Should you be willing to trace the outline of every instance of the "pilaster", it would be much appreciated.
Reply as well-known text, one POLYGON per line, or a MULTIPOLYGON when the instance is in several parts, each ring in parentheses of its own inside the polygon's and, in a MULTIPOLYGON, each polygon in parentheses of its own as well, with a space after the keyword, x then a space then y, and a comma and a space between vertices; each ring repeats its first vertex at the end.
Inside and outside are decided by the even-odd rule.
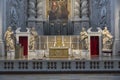
POLYGON ((0 57, 3 57, 5 54, 4 45, 4 41, 3 37, 4 33, 4 29, 6 26, 6 19, 5 21, 6 17, 6 0, 0 0, 0 57))
POLYGON ((113 51, 113 55, 118 55, 120 51, 120 15, 118 14, 120 14, 119 10, 120 12, 119 7, 120 7, 118 3, 118 0, 113 0, 115 1, 111 0, 112 4, 111 8, 113 9, 110 9, 114 11, 111 11, 115 13, 112 13, 113 22, 112 25, 113 25, 112 28, 114 31, 113 30, 114 38, 113 51))

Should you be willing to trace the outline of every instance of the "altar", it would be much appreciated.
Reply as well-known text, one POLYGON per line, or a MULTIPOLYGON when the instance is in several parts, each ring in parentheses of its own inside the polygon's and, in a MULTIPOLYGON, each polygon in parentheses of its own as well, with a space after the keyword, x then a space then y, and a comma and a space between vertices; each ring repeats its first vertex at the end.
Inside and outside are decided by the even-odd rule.
POLYGON ((49 58, 68 58, 69 56, 69 48, 65 47, 52 47, 50 48, 49 49, 49 58))

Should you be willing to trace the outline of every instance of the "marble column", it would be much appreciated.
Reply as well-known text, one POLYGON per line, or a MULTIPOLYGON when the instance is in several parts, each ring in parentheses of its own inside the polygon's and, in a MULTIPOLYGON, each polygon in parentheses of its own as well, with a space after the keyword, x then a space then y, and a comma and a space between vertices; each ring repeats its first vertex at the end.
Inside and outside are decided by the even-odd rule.
POLYGON ((88 14, 89 12, 88 9, 89 11, 88 6, 88 0, 81 0, 81 13, 82 19, 88 19, 88 14))
POLYGON ((74 20, 73 18, 74 26, 74 33, 75 35, 79 35, 81 31, 81 28, 84 27, 87 29, 88 29, 89 25, 89 19, 88 15, 89 13, 88 4, 89 4, 88 0, 74 0, 74 20))
POLYGON ((74 3, 74 18, 76 19, 80 19, 80 0, 75 0, 74 3))
POLYGON ((81 18, 82 20, 81 24, 83 28, 84 26, 87 30, 89 27, 89 15, 88 17, 89 13, 89 7, 88 9, 89 5, 89 4, 88 0, 81 0, 81 18))
POLYGON ((81 26, 80 17, 80 0, 73 0, 73 6, 74 4, 73 9, 74 15, 73 16, 74 28, 74 35, 79 35, 80 31, 80 24, 81 26))
POLYGON ((37 0, 37 20, 36 29, 39 35, 43 35, 43 23, 45 18, 44 14, 45 10, 44 6, 45 8, 45 0, 37 0))
POLYGON ((43 0, 37 0, 37 19, 41 19, 39 20, 43 19, 43 0))
POLYGON ((35 5, 36 1, 34 0, 29 0, 28 5, 28 9, 29 19, 32 20, 30 19, 35 19, 36 13, 36 9, 35 11, 36 7, 35 5))
POLYGON ((35 23, 36 19, 36 0, 29 0, 28 5, 28 15, 29 13, 28 22, 28 26, 29 28, 37 26, 36 25, 36 21, 35 23))
POLYGON ((5 21, 6 17, 6 0, 0 0, 0 57, 3 57, 5 55, 4 46, 4 38, 3 40, 4 34, 4 29, 6 26, 6 19, 5 21))

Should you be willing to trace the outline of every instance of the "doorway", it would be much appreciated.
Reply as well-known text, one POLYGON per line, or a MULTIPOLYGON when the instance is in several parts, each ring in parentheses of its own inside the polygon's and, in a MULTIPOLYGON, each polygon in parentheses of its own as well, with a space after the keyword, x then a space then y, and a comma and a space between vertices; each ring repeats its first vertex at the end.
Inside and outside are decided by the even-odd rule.
POLYGON ((28 55, 28 37, 26 36, 20 36, 19 38, 19 42, 23 48, 23 54, 26 58, 28 55))
POLYGON ((99 36, 91 36, 90 39, 90 50, 91 48, 90 52, 91 50, 91 56, 99 56, 99 36))

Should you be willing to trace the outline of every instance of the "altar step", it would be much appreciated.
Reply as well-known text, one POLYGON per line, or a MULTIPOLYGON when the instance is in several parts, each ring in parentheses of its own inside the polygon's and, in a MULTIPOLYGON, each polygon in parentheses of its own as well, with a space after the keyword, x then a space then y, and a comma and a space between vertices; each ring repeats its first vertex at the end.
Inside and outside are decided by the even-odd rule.
POLYGON ((120 60, 0 60, 0 73, 5 72, 14 72, 12 73, 17 72, 49 72, 47 73, 52 72, 112 72, 110 71, 115 72, 120 72, 120 60))

